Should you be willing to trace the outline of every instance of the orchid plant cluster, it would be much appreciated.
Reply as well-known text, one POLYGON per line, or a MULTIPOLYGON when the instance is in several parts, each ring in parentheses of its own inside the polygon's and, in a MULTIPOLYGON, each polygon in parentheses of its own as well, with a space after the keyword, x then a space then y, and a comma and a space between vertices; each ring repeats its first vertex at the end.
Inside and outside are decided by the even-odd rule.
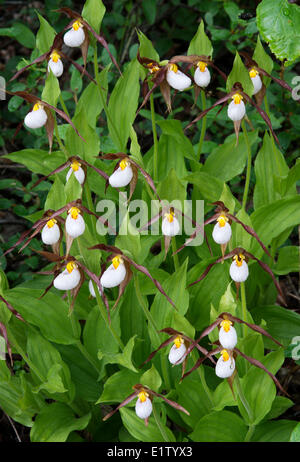
MULTIPOLYGON (((82 429, 92 439, 103 430, 111 441, 222 441, 224 421, 228 430, 228 441, 254 441, 268 430, 272 435, 274 419, 294 405, 285 382, 278 373, 300 318, 294 309, 289 311, 285 288, 277 276, 287 274, 284 256, 294 258, 296 249, 283 244, 300 220, 296 185, 299 163, 289 169, 280 148, 280 136, 274 132, 267 102, 267 87, 279 84, 287 99, 293 90, 284 80, 273 75, 269 57, 258 38, 254 53, 237 52, 229 76, 219 67, 202 20, 195 36, 182 53, 162 61, 150 40, 139 30, 137 56, 121 68, 100 29, 105 7, 101 0, 86 0, 81 15, 65 6, 56 11, 71 20, 62 31, 50 33, 51 25, 43 18, 38 36, 44 38, 43 47, 39 38, 33 60, 17 70, 11 79, 20 81, 33 66, 45 66, 46 77, 42 95, 37 96, 24 90, 6 91, 11 95, 20 97, 32 106, 19 130, 37 130, 45 127, 50 150, 37 150, 34 158, 27 149, 6 155, 8 159, 19 162, 41 176, 31 187, 37 191, 44 184, 52 183, 43 210, 29 217, 30 225, 3 254, 9 259, 16 249, 21 253, 31 250, 39 254, 45 265, 29 282, 9 289, 4 273, 0 272, 0 331, 5 340, 9 361, 0 363, 0 406, 12 419, 31 428, 30 441, 69 441, 80 437, 82 429), (216 126, 218 116, 225 105, 235 133, 202 160, 207 125, 216 126), (69 86, 68 68, 74 67, 87 85, 76 101, 75 114, 63 99, 63 89, 69 86), (154 200, 158 207, 135 227, 127 222, 137 199, 142 199, 147 206, 154 200), (177 204, 189 199, 204 203, 204 220, 195 219, 177 204), (191 118, 183 123, 172 114, 172 106, 186 98, 191 102, 191 118), (140 148, 145 134, 139 127, 151 115, 153 146, 143 155, 140 148), (242 198, 233 196, 229 182, 246 168, 242 198), (112 61, 104 68, 97 57, 99 42, 112 61), (253 161, 257 183, 253 188, 250 180, 253 161), (112 204, 117 211, 119 222, 114 221, 109 210, 112 204), (206 109, 206 101, 217 94, 219 98, 206 109), (194 228, 192 233, 185 233, 184 221, 194 228), (255 110, 264 122, 256 127, 255 110), (212 119, 208 116, 217 106, 222 106, 212 119), (154 224, 158 225, 158 234, 150 234, 154 224), (266 176, 272 185, 266 194, 266 176), (37 239, 43 251, 32 247, 37 239), (264 139, 259 138, 259 130, 265 129, 264 139), (126 218, 120 213, 125 203, 126 218), (161 95, 166 106, 157 103, 161 95), (110 92, 110 82, 117 80, 110 92)), ((291 435, 297 422, 286 420, 291 435)))

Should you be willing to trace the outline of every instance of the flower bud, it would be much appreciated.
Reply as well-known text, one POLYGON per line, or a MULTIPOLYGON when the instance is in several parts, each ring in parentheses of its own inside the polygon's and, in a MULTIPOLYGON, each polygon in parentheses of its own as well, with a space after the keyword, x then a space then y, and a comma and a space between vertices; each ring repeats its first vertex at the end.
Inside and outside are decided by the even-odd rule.
POLYGON ((56 223, 58 222, 54 219, 52 219, 47 221, 46 225, 43 227, 41 235, 42 240, 44 244, 51 245, 55 244, 59 241, 60 237, 60 230, 58 225, 56 223))
POLYGON ((148 418, 151 415, 152 411, 152 403, 150 399, 149 400, 149 395, 145 391, 141 391, 138 395, 138 399, 137 399, 135 408, 136 414, 139 418, 144 419, 148 418))
POLYGON ((236 121, 242 120, 246 113, 245 106, 244 102, 242 100, 242 96, 237 93, 232 96, 233 101, 229 104, 227 112, 228 116, 231 120, 236 121))
POLYGON ((197 85, 203 88, 208 86, 210 82, 211 78, 210 73, 207 67, 206 63, 199 61, 201 62, 198 62, 196 70, 194 74, 194 80, 197 85))
POLYGON ((62 75, 63 71, 63 64, 60 58, 60 56, 58 52, 54 51, 50 56, 50 60, 48 62, 48 72, 51 68, 52 73, 57 77, 59 77, 62 75))
POLYGON ((235 329, 232 325, 232 322, 229 320, 224 320, 220 323, 221 327, 219 331, 219 341, 222 347, 226 349, 232 349, 236 346, 237 342, 237 334, 235 329))
POLYGON ((84 233, 85 229, 85 223, 80 211, 77 207, 71 207, 71 208, 68 212, 68 216, 65 223, 65 228, 68 235, 74 238, 78 237, 84 233))
POLYGON ((217 244, 224 244, 228 243, 231 237, 232 233, 231 227, 229 223, 228 222, 228 218, 223 214, 221 214, 218 218, 213 230, 212 236, 214 240, 217 244))
POLYGON ((118 168, 117 169, 109 178, 109 184, 113 187, 123 187, 128 185, 132 179, 133 177, 133 172, 129 161, 125 159, 123 159, 120 163, 118 168))
POLYGON ((241 254, 234 256, 234 259, 230 267, 230 275, 233 280, 234 281, 239 283, 247 280, 249 273, 248 266, 245 260, 245 257, 241 254))
POLYGON ((59 290, 69 290, 73 289, 79 284, 81 277, 80 273, 75 262, 70 262, 66 265, 66 269, 55 278, 53 282, 54 287, 58 289, 59 290))
POLYGON ((257 94, 261 89, 262 87, 262 81, 259 74, 255 69, 251 69, 249 73, 250 77, 254 87, 254 90, 253 95, 257 94))
POLYGON ((85 179, 85 175, 84 171, 81 167, 81 164, 75 160, 71 165, 69 170, 66 176, 66 181, 67 183, 72 173, 73 171, 75 176, 75 177, 77 180, 81 185, 83 184, 85 179))
POLYGON ((166 79, 169 85, 176 90, 181 91, 182 91, 189 87, 192 83, 191 79, 178 69, 178 66, 175 64, 171 64, 168 70, 166 75, 166 79))
POLYGON ((162 233, 166 236, 174 236, 178 234, 180 230, 180 226, 178 221, 176 217, 175 216, 174 211, 170 210, 170 212, 165 214, 164 218, 162 221, 162 233))
POLYGON ((33 108, 33 110, 28 113, 25 117, 24 122, 25 125, 29 128, 35 129, 40 128, 46 124, 47 120, 47 114, 43 107, 40 103, 36 103, 33 108))
MULTIPOLYGON (((89 281, 89 286, 88 284, 90 295, 94 298, 96 298, 96 296, 92 280, 89 281)), ((100 295, 100 290, 98 286, 97 287, 99 293, 100 295)))
POLYGON ((223 378, 229 378, 233 373, 235 369, 235 362, 234 358, 230 356, 226 349, 225 349, 221 351, 221 356, 218 360, 215 368, 215 372, 218 377, 223 378))
POLYGON ((101 285, 105 288, 112 288, 117 286, 121 284, 121 282, 125 279, 126 275, 126 269, 123 260, 120 256, 117 256, 112 259, 112 263, 103 274, 100 280, 101 285))
POLYGON ((76 47, 81 46, 85 39, 85 35, 83 27, 79 20, 78 20, 73 23, 73 24, 71 29, 65 33, 63 39, 65 44, 70 47, 76 47))
POLYGON ((184 340, 179 336, 177 337, 176 337, 174 341, 174 345, 171 347, 168 358, 171 364, 176 364, 174 363, 180 364, 184 361, 183 357, 186 351, 186 347, 184 343, 184 340), (176 362, 179 361, 178 363, 176 362))

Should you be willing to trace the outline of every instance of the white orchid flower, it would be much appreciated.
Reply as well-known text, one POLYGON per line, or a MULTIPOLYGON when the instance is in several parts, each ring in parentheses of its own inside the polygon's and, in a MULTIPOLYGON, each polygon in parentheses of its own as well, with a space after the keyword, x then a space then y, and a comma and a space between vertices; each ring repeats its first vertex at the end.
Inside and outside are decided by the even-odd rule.
POLYGON ((81 277, 80 271, 78 269, 77 264, 73 261, 71 261, 67 263, 65 270, 56 277, 53 282, 54 287, 58 289, 59 290, 69 290, 73 289, 79 284, 81 277))
POLYGON ((112 259, 112 263, 103 274, 100 280, 101 285, 105 288, 112 288, 117 286, 121 284, 121 282, 125 279, 126 275, 126 268, 123 260, 120 256, 116 256, 112 259))
POLYGON ((232 96, 233 101, 229 104, 227 112, 229 118, 233 121, 238 121, 242 120, 246 113, 245 106, 244 102, 242 101, 243 97, 238 93, 237 93, 232 96))
POLYGON ((230 275, 233 281, 238 282, 236 283, 245 282, 249 275, 249 271, 248 266, 245 260, 245 256, 241 254, 234 256, 230 268, 230 275))
MULTIPOLYGON (((89 284, 88 284, 90 295, 94 298, 96 298, 96 294, 94 288, 92 280, 89 280, 89 284)), ((98 291, 100 295, 101 295, 99 287, 97 286, 98 291)))
POLYGON ((180 226, 178 221, 173 210, 171 208, 169 212, 164 215, 164 219, 162 221, 162 233, 166 236, 174 236, 178 234, 180 230, 180 226))
POLYGON ((197 63, 197 67, 196 70, 194 74, 194 80, 197 85, 203 88, 208 86, 210 82, 211 78, 210 72, 209 71, 205 62, 200 61, 197 63))
POLYGON ((217 222, 214 227, 213 231, 212 236, 214 240, 217 244, 227 244, 229 241, 231 237, 232 233, 231 226, 228 222, 229 221, 225 214, 219 214, 221 215, 217 218, 217 222))
POLYGON ((125 158, 120 162, 119 166, 112 174, 109 178, 109 184, 113 187, 123 187, 128 185, 131 181, 133 177, 133 171, 129 161, 125 158))
POLYGON ((85 35, 83 27, 83 24, 78 20, 76 20, 73 24, 71 28, 68 32, 66 32, 63 38, 65 44, 70 47, 76 47, 81 46, 85 39, 85 35))
POLYGON ((75 177, 77 180, 81 185, 84 183, 85 177, 85 173, 83 169, 81 168, 81 164, 76 160, 74 160, 71 164, 70 168, 66 176, 67 183, 73 171, 75 176, 75 177))
POLYGON ((235 361, 231 354, 225 349, 221 350, 221 355, 217 362, 215 369, 215 372, 217 376, 224 379, 225 378, 229 378, 233 373, 235 369, 235 361))
POLYGON ((258 71, 254 69, 251 69, 249 72, 250 77, 254 87, 254 90, 253 95, 257 94, 261 89, 262 87, 262 81, 261 79, 258 71))
POLYGON ((47 114, 43 107, 43 105, 39 103, 36 103, 33 108, 33 110, 28 113, 25 117, 24 122, 25 125, 29 128, 35 129, 40 128, 46 124, 47 120, 47 114))
POLYGON ((166 74, 166 79, 169 85, 176 90, 181 91, 182 91, 188 88, 192 83, 191 79, 178 69, 178 67, 175 63, 170 64, 170 65, 166 74))
POLYGON ((48 72, 51 68, 52 73, 57 77, 60 77, 63 73, 63 64, 60 58, 60 54, 56 51, 54 51, 50 54, 50 58, 48 62, 48 72))
POLYGON ((53 219, 49 219, 43 228, 42 231, 41 236, 43 243, 49 245, 53 245, 57 243, 59 241, 60 237, 60 230, 58 225, 57 224, 57 220, 53 219))
POLYGON ((186 345, 185 347, 184 339, 180 336, 179 336, 174 339, 174 344, 171 348, 169 353, 168 358, 171 364, 180 364, 185 360, 184 355, 186 351, 186 345))
POLYGON ((142 390, 138 395, 138 398, 136 402, 135 409, 136 414, 139 418, 144 419, 148 419, 152 412, 152 403, 149 397, 149 395, 146 391, 142 390))
POLYGON ((237 334, 235 329, 233 326, 231 321, 227 319, 224 319, 220 324, 219 337, 219 341, 222 347, 226 349, 232 349, 236 346, 237 342, 237 334))
POLYGON ((83 217, 82 217, 80 209, 76 207, 71 207, 68 212, 68 216, 65 223, 65 228, 67 232, 67 234, 73 238, 76 238, 83 234, 85 230, 85 223, 83 217))

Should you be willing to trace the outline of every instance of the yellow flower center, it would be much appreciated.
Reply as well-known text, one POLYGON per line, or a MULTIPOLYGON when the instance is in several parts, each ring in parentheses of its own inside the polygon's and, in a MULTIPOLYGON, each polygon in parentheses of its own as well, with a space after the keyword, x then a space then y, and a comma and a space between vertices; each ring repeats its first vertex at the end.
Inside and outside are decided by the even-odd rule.
POLYGON ((148 69, 149 67, 150 73, 154 73, 158 71, 159 71, 159 67, 158 66, 153 64, 154 63, 148 63, 147 65, 148 69))
POLYGON ((254 70, 256 69, 251 69, 249 73, 250 77, 252 78, 256 77, 257 74, 258 76, 258 71, 254 70))
POLYGON ((233 323, 229 320, 223 320, 220 325, 222 326, 225 331, 225 332, 229 332, 230 330, 230 328, 232 324, 233 323))
POLYGON ((221 352, 222 358, 223 356, 223 361, 225 361, 225 362, 229 360, 230 357, 226 349, 223 349, 221 352))
POLYGON ((48 228, 52 228, 57 222, 55 219, 51 219, 47 221, 47 224, 48 228))
POLYGON ((174 343, 176 347, 177 348, 178 348, 183 344, 184 340, 183 341, 182 337, 179 336, 174 339, 174 343))
POLYGON ((173 210, 170 210, 169 213, 164 214, 164 215, 168 220, 171 224, 174 220, 174 218, 175 214, 173 210))
POLYGON ((60 58, 60 56, 58 52, 57 51, 53 51, 50 56, 50 58, 51 58, 53 62, 57 63, 60 58))
POLYGON ((226 214, 222 214, 217 218, 217 222, 218 222, 220 227, 224 227, 227 222, 228 222, 228 218, 224 215, 226 214))
POLYGON ((142 390, 138 395, 138 397, 141 402, 145 402, 146 400, 149 396, 149 395, 146 391, 142 390))
POLYGON ((245 261, 245 256, 241 254, 237 255, 235 255, 234 258, 235 261, 237 266, 240 267, 242 266, 244 259, 245 261))
POLYGON ((36 103, 33 108, 33 111, 36 111, 42 108, 42 105, 40 103, 36 103))
POLYGON ((75 262, 74 261, 70 261, 72 262, 67 263, 66 268, 68 272, 69 273, 71 273, 75 268, 76 270, 77 266, 75 262))
POLYGON ((116 269, 120 266, 119 265, 123 263, 123 258, 122 260, 121 256, 116 256, 112 259, 112 263, 115 269, 116 269))
POLYGON ((73 24, 72 26, 75 31, 76 31, 81 27, 83 27, 80 21, 78 20, 76 20, 73 24))
POLYGON ((81 210, 76 207, 71 207, 71 209, 69 209, 68 214, 70 214, 72 218, 76 220, 81 212, 79 211, 81 210))
POLYGON ((120 163, 119 165, 122 171, 129 165, 129 161, 128 163, 127 159, 123 159, 120 163))
POLYGON ((80 166, 82 165, 77 161, 75 159, 75 161, 71 163, 71 167, 73 171, 78 171, 80 166))
POLYGON ((205 62, 199 61, 197 64, 198 67, 201 72, 204 72, 207 66, 207 64, 205 62))
POLYGON ((233 95, 232 98, 235 104, 240 104, 243 98, 242 95, 241 95, 237 93, 233 95))
POLYGON ((178 72, 178 66, 174 63, 173 62, 170 66, 170 70, 176 73, 178 72))

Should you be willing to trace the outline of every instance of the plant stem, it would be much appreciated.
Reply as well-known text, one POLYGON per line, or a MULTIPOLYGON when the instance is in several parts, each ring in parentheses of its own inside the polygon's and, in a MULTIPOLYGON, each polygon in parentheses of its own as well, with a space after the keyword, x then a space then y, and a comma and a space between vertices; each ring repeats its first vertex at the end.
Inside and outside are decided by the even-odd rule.
POLYGON ((248 442, 250 441, 255 429, 255 425, 250 425, 248 429, 247 433, 245 437, 244 442, 248 442))
POLYGON ((175 254, 176 250, 177 252, 176 240, 176 236, 173 236, 171 240, 172 246, 173 258, 175 271, 177 271, 178 270, 180 266, 179 261, 178 254, 175 254))
POLYGON ((154 181, 158 181, 158 143, 156 127, 155 115, 154 100, 153 93, 151 93, 150 98, 151 119, 152 123, 153 140, 154 146, 154 150, 153 163, 154 161, 153 168, 153 173, 154 181))
POLYGON ((154 418, 163 438, 165 442, 170 442, 170 439, 169 439, 161 422, 159 414, 157 410, 156 409, 156 405, 152 404, 153 414, 154 418))
MULTIPOLYGON (((240 283, 241 299, 243 316, 243 320, 247 322, 247 307, 246 298, 245 283, 243 282, 240 283)), ((244 337, 246 337, 247 331, 247 327, 244 323, 243 325, 243 329, 244 337)))
MULTIPOLYGON (((197 158, 200 162, 200 158, 202 151, 202 147, 205 136, 206 130, 206 116, 207 118, 206 114, 202 119, 202 123, 201 130, 200 138, 197 153, 197 158)), ((201 90, 201 94, 202 110, 203 112, 206 108, 206 99, 204 90, 201 90)))
POLYGON ((62 97, 62 95, 60 92, 59 99, 60 103, 64 112, 68 115, 69 118, 70 116, 70 115, 64 101, 62 97))
MULTIPOLYGON (((278 171, 278 174, 280 174, 280 169, 279 160, 277 155, 275 142, 271 131, 269 128, 269 132, 271 140, 273 152, 278 171)), ((270 120, 271 120, 269 107, 266 94, 265 93, 264 99, 264 103, 266 112, 270 120)))
POLYGON ((54 130, 56 138, 60 148, 65 155, 67 161, 69 157, 70 157, 68 152, 63 143, 59 135, 59 133, 57 123, 55 115, 54 117, 54 130))
MULTIPOLYGON (((139 303, 143 310, 145 316, 152 328, 158 344, 153 346, 156 348, 161 342, 158 332, 158 328, 150 312, 144 302, 140 289, 138 278, 137 274, 134 278, 134 282, 136 293, 139 303)), ((171 387, 168 370, 167 363, 167 358, 165 355, 161 355, 161 367, 165 385, 167 389, 170 389, 171 387)))
POLYGON ((242 128, 247 148, 248 159, 247 162, 246 178, 243 197, 242 206, 242 207, 245 211, 246 208, 249 189, 251 173, 251 164, 252 160, 251 153, 251 149, 248 136, 246 127, 244 119, 242 121, 242 128))
MULTIPOLYGON (((253 413, 245 396, 242 389, 239 378, 238 374, 236 374, 235 378, 235 382, 237 387, 237 391, 240 399, 248 415, 250 421, 253 421, 253 413)), ((251 434, 248 436, 248 433, 246 436, 250 437, 251 437, 251 434)))
MULTIPOLYGON (((205 376, 204 369, 203 365, 199 365, 201 366, 197 368, 198 374, 203 388, 212 407, 214 406, 214 404, 211 391, 208 386, 206 382, 205 376)), ((191 353, 192 358, 196 363, 198 358, 197 359, 196 351, 193 350, 191 353)))

